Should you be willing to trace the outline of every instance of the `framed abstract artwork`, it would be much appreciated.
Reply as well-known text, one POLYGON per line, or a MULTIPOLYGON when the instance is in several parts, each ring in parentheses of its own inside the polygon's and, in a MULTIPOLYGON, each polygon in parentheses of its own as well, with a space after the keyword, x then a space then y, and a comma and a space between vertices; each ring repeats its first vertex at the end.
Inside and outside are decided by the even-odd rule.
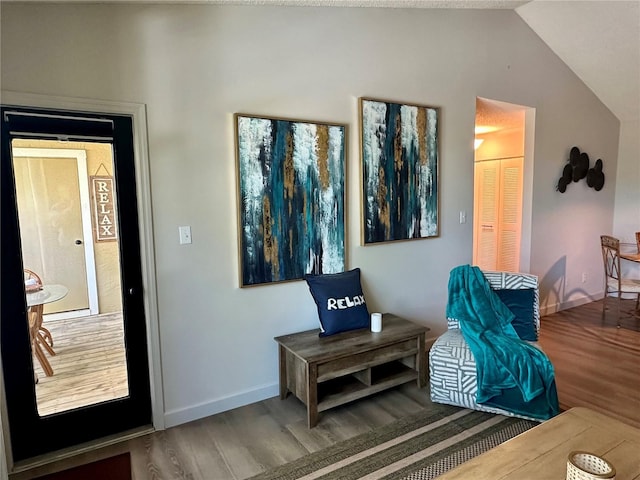
POLYGON ((363 98, 359 98, 359 105, 361 133, 361 152, 363 183, 363 214, 362 243, 365 244, 439 236, 438 173, 438 134, 439 108, 406 104, 363 98))
POLYGON ((342 125, 234 114, 237 163, 240 276, 240 286, 249 286, 302 279, 306 274, 337 273, 345 270, 345 179, 346 125, 342 125))

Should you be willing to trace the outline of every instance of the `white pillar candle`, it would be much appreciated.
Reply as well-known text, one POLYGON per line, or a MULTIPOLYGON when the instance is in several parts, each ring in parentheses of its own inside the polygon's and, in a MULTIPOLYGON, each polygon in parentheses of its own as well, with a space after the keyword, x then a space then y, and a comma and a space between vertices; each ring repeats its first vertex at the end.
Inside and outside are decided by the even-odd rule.
POLYGON ((380 332, 382 329, 382 314, 380 313, 372 313, 371 316, 371 331, 374 332, 380 332))

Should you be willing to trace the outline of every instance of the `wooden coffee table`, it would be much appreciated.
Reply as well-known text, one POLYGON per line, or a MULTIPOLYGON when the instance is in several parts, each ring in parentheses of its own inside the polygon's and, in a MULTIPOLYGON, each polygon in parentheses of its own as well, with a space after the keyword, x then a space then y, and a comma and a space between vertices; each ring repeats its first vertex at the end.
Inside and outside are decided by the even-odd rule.
POLYGON ((361 329, 323 337, 318 337, 319 329, 281 336, 275 338, 279 345, 279 366, 280 398, 284 399, 290 391, 307 406, 308 428, 314 427, 318 420, 318 412, 329 409, 410 381, 416 381, 419 388, 426 386, 427 364, 425 350, 425 334, 429 329, 388 313, 383 316, 381 332, 373 333, 368 329, 361 329))
POLYGON ((566 478, 567 457, 571 451, 587 451, 606 459, 616 468, 616 479, 640 480, 640 430, 597 412, 577 406, 533 428, 444 474, 437 480, 467 480, 471 478, 475 480, 524 479, 553 479, 562 480, 566 478))

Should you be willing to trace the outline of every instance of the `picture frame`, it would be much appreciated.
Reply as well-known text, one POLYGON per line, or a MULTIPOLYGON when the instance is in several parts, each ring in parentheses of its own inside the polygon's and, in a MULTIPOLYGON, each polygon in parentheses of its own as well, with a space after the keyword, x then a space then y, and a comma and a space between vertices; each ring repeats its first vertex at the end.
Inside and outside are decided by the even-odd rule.
POLYGON ((401 103, 362 97, 359 102, 361 160, 362 168, 362 241, 364 245, 401 240, 419 239, 439 236, 439 183, 438 179, 439 145, 438 137, 440 112, 438 107, 401 103))
POLYGON ((345 178, 347 125, 269 117, 234 113, 238 202, 238 226, 241 287, 302 279, 308 274, 339 273, 345 270, 345 178))

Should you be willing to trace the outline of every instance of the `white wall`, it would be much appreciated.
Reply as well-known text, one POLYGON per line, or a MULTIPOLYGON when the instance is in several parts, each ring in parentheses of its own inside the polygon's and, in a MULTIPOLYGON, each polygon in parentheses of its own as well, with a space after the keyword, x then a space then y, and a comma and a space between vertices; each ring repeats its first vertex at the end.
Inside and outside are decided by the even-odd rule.
MULTIPOLYGON (((640 231, 640 119, 621 122, 618 169, 616 179, 615 211, 611 233, 625 243, 635 243, 635 232, 640 231)), ((622 262, 621 267, 625 275, 636 278, 640 278, 640 264, 628 262, 622 262)))
POLYGON ((596 238, 612 227, 619 122, 512 11, 428 10, 193 5, 59 5, 5 3, 2 7, 1 40, 2 89, 16 91, 147 104, 163 376, 167 422, 169 426, 277 394, 277 349, 272 337, 317 326, 315 307, 304 281, 243 289, 238 288, 235 167, 232 115, 237 112, 348 124, 348 268, 361 267, 369 309, 393 312, 430 327, 434 335, 443 331, 449 269, 472 260, 473 150, 475 99, 479 96, 536 108, 535 152, 531 271, 541 277, 543 302, 552 304, 579 301, 602 290, 597 275, 602 269, 596 238), (357 98, 363 96, 441 107, 440 152, 440 238, 363 247, 359 245, 360 208, 357 98), (601 193, 588 188, 583 180, 561 195, 554 189, 572 145, 606 160, 608 180, 601 193), (193 245, 179 246, 177 226, 192 225, 193 245), (550 294, 560 281, 565 283, 561 298, 550 294), (458 224, 459 210, 468 212, 467 224, 458 224), (581 271, 589 272, 589 282, 580 284, 581 271))
POLYGON ((625 242, 635 242, 634 233, 640 230, 640 119, 625 121, 621 123, 618 169, 616 179, 616 190, 614 223, 612 233, 625 242))

